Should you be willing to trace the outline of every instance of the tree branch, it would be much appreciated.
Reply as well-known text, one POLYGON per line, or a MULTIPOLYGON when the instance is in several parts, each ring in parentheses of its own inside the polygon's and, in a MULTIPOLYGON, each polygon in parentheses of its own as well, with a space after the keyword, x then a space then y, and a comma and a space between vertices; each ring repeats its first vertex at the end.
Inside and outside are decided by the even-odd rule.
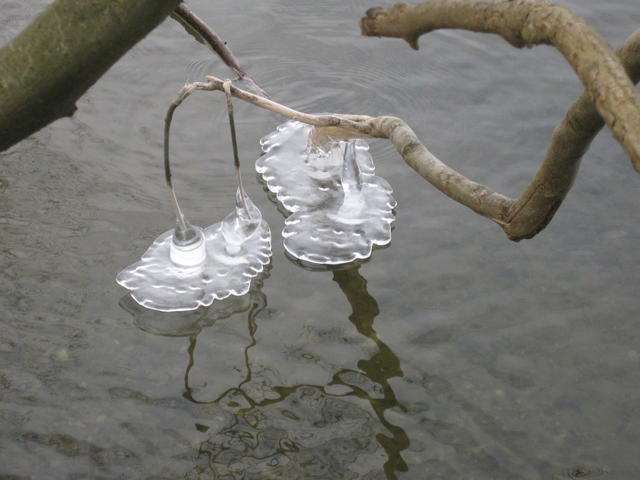
MULTIPOLYGON (((329 136, 334 139, 365 136, 389 139, 406 162, 425 179, 446 195, 500 225, 511 240, 517 241, 535 236, 546 226, 570 189, 581 159, 592 139, 603 126, 603 122, 586 91, 569 111, 554 133, 547 156, 530 185, 519 199, 515 200, 502 195, 485 186, 471 180, 443 163, 425 147, 414 132, 402 119, 388 116, 376 117, 340 114, 312 115, 297 111, 273 101, 232 86, 231 94, 238 98, 291 119, 297 120, 317 127, 312 139, 322 139, 329 136)), ((619 55, 634 82, 640 80, 640 29, 630 37, 619 51, 619 55)), ((195 90, 223 90, 223 80, 208 75, 207 82, 197 82, 184 86, 175 102, 180 103, 195 90)))
POLYGON ((238 77, 239 80, 243 80, 257 93, 263 96, 268 96, 264 90, 255 83, 255 82, 240 65, 236 58, 223 39, 202 19, 189 9, 185 3, 181 2, 170 16, 176 20, 198 41, 209 46, 238 77))
MULTIPOLYGON (((339 114, 313 115, 297 111, 266 98, 251 93, 232 85, 231 94, 238 98, 291 119, 297 120, 321 128, 320 138, 327 134, 333 138, 348 138, 356 136, 364 136, 389 139, 409 165, 433 185, 448 196, 501 225, 505 224, 513 200, 469 179, 442 162, 425 147, 410 127, 400 118, 389 116, 373 117, 362 115, 339 114)), ((223 89, 223 80, 207 75, 207 82, 195 82, 182 88, 176 101, 180 102, 195 90, 214 91, 223 89)))
POLYGON ((360 23, 363 35, 404 38, 412 47, 417 49, 419 36, 437 29, 448 28, 463 29, 478 32, 498 34, 513 46, 519 48, 540 44, 549 44, 554 46, 563 54, 585 86, 599 113, 629 157, 636 170, 640 173, 640 96, 635 90, 618 59, 604 39, 579 17, 566 8, 541 0, 507 0, 496 2, 469 0, 432 0, 413 6, 398 4, 388 9, 378 8, 370 9, 360 23))
POLYGON ((72 115, 76 108, 74 103, 112 65, 129 49, 168 16, 180 0, 82 0, 57 0, 39 16, 20 34, 0 50, 0 152, 48 124, 62 117, 72 115))
MULTIPOLYGON (((499 34, 517 48, 543 42, 553 44, 565 55, 587 88, 554 132, 547 154, 534 179, 519 199, 513 200, 469 179, 440 161, 422 143, 410 127, 400 118, 340 114, 311 116, 236 87, 231 87, 232 95, 266 109, 315 126, 311 141, 362 136, 388 138, 406 162, 424 178, 446 195, 499 224, 511 240, 531 238, 546 226, 570 189, 581 159, 593 138, 606 122, 629 155, 637 170, 640 165, 640 100, 631 83, 640 80, 640 30, 631 36, 618 53, 627 73, 604 41, 580 19, 567 10, 540 0, 520 0, 493 2, 470 0, 432 0, 414 7, 400 5, 387 9, 371 9, 360 23, 365 34, 403 37, 416 49, 419 35, 440 28, 458 28, 499 34)), ((0 50, 0 150, 5 149, 52 121, 73 113, 76 101, 118 58, 169 14, 180 0, 86 0, 80 8, 74 0, 57 0, 14 40, 0 50)), ((174 103, 176 107, 195 90, 223 90, 223 81, 214 77, 207 77, 207 81, 186 85, 174 103)))

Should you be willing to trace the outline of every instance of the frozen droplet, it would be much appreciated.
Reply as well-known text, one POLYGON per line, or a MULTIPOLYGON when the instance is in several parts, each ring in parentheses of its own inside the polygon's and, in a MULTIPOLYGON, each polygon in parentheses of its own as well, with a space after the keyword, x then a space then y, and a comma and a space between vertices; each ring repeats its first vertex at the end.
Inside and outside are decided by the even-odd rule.
POLYGON ((356 159, 355 142, 341 142, 340 146, 343 154, 343 161, 341 179, 341 184, 343 192, 343 198, 338 211, 330 216, 335 218, 336 223, 350 223, 354 224, 363 222, 366 217, 366 199, 362 190, 362 175, 356 159))

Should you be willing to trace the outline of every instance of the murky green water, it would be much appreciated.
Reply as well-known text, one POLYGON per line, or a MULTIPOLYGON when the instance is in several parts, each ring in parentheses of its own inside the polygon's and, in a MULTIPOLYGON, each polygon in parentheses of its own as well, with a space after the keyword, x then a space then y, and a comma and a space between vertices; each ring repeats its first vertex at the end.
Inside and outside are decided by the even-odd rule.
MULTIPOLYGON (((253 176, 252 164, 259 154, 257 140, 281 121, 273 115, 236 102, 246 186, 274 231, 274 256, 270 271, 248 296, 225 301, 204 312, 164 315, 141 311, 115 283, 114 276, 174 222, 161 168, 161 130, 164 111, 185 79, 211 72, 224 77, 225 67, 169 20, 118 63, 84 98, 75 117, 58 122, 0 156, 0 478, 7 479, 432 479, 547 479, 589 475, 615 479, 640 478, 640 301, 639 297, 640 179, 607 131, 595 140, 573 189, 551 225, 535 240, 510 243, 496 226, 443 196, 411 171, 385 141, 372 142, 377 171, 393 185, 399 205, 393 242, 358 269, 319 272, 301 269, 284 256, 280 235, 283 219, 253 176)), ((542 157, 552 130, 581 89, 572 71, 550 47, 516 51, 498 38, 449 31, 423 36, 418 53, 399 41, 359 37, 357 21, 371 1, 289 2, 283 0, 222 2, 193 1, 191 5, 219 31, 257 81, 277 100, 302 110, 401 115, 437 155, 474 179, 515 197, 523 189, 542 157)), ((175 143, 175 183, 190 220, 207 226, 232 208, 234 185, 223 97, 218 93, 198 95, 176 114, 175 143)), ((615 46, 640 25, 637 1, 563 0, 586 18, 615 46)), ((9 39, 48 1, 4 1, 0 40, 9 39)))

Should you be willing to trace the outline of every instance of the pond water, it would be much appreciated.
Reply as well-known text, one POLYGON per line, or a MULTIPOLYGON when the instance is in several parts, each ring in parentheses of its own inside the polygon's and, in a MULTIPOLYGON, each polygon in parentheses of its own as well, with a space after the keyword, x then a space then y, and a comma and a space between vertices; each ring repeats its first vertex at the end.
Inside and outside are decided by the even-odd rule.
MULTIPOLYGON (((117 272, 137 259, 156 236, 171 227, 174 220, 161 169, 162 121, 167 106, 186 79, 231 75, 222 63, 169 19, 124 57, 81 100, 74 118, 61 120, 0 155, 0 478, 5 479, 459 479, 640 478, 640 292, 639 288, 640 178, 607 130, 591 146, 574 187, 550 226, 533 240, 511 243, 498 227, 440 194, 405 165, 387 141, 371 141, 377 172, 392 184, 399 207, 392 242, 361 266, 332 272, 303 269, 285 257, 280 234, 284 220, 257 180, 252 166, 260 153, 258 141, 284 119, 236 101, 236 114, 245 186, 273 230, 274 255, 270 268, 248 294, 190 314, 155 314, 139 308, 114 281, 117 272)), ((226 39, 242 64, 275 100, 305 111, 401 115, 436 155, 473 179, 514 197, 524 188, 543 157, 551 132, 582 88, 562 57, 549 46, 517 51, 497 37, 453 31, 436 32, 422 38, 417 53, 399 40, 360 37, 357 21, 372 4, 370 0, 313 2, 280 0, 220 2, 193 0, 190 5, 226 39)), ((207 226, 231 211, 235 188, 223 95, 216 93, 197 93, 176 113, 174 128, 174 181, 184 209, 192 223, 207 226)), ((637 1, 562 0, 585 18, 615 47, 640 24, 637 1)), ((50 1, 4 2, 0 38, 4 43, 50 1)))

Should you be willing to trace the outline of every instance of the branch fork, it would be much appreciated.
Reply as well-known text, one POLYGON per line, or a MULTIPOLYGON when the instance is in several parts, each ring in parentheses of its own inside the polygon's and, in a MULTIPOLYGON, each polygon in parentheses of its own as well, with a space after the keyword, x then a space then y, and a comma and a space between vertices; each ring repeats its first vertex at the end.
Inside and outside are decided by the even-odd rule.
MULTIPOLYGON (((582 19, 565 8, 543 0, 431 0, 414 6, 398 4, 388 9, 370 9, 360 23, 363 35, 403 38, 416 50, 420 35, 442 28, 454 28, 499 35, 513 46, 519 48, 542 44, 554 45, 564 56, 587 88, 555 130, 545 157, 533 179, 519 198, 512 199, 470 179, 448 166, 429 151, 406 122, 400 118, 387 116, 374 117, 348 114, 310 115, 233 86, 230 91, 233 96, 286 117, 316 126, 312 139, 319 143, 327 138, 345 138, 359 136, 389 139, 409 166, 444 194, 500 225, 509 239, 516 241, 533 237, 546 227, 570 190, 584 154, 595 136, 606 123, 629 157, 635 169, 640 172, 640 97, 633 87, 640 78, 640 30, 631 35, 616 55, 604 40, 582 19)), ((209 75, 206 82, 196 82, 189 87, 187 95, 196 90, 223 90, 223 81, 209 75)))

